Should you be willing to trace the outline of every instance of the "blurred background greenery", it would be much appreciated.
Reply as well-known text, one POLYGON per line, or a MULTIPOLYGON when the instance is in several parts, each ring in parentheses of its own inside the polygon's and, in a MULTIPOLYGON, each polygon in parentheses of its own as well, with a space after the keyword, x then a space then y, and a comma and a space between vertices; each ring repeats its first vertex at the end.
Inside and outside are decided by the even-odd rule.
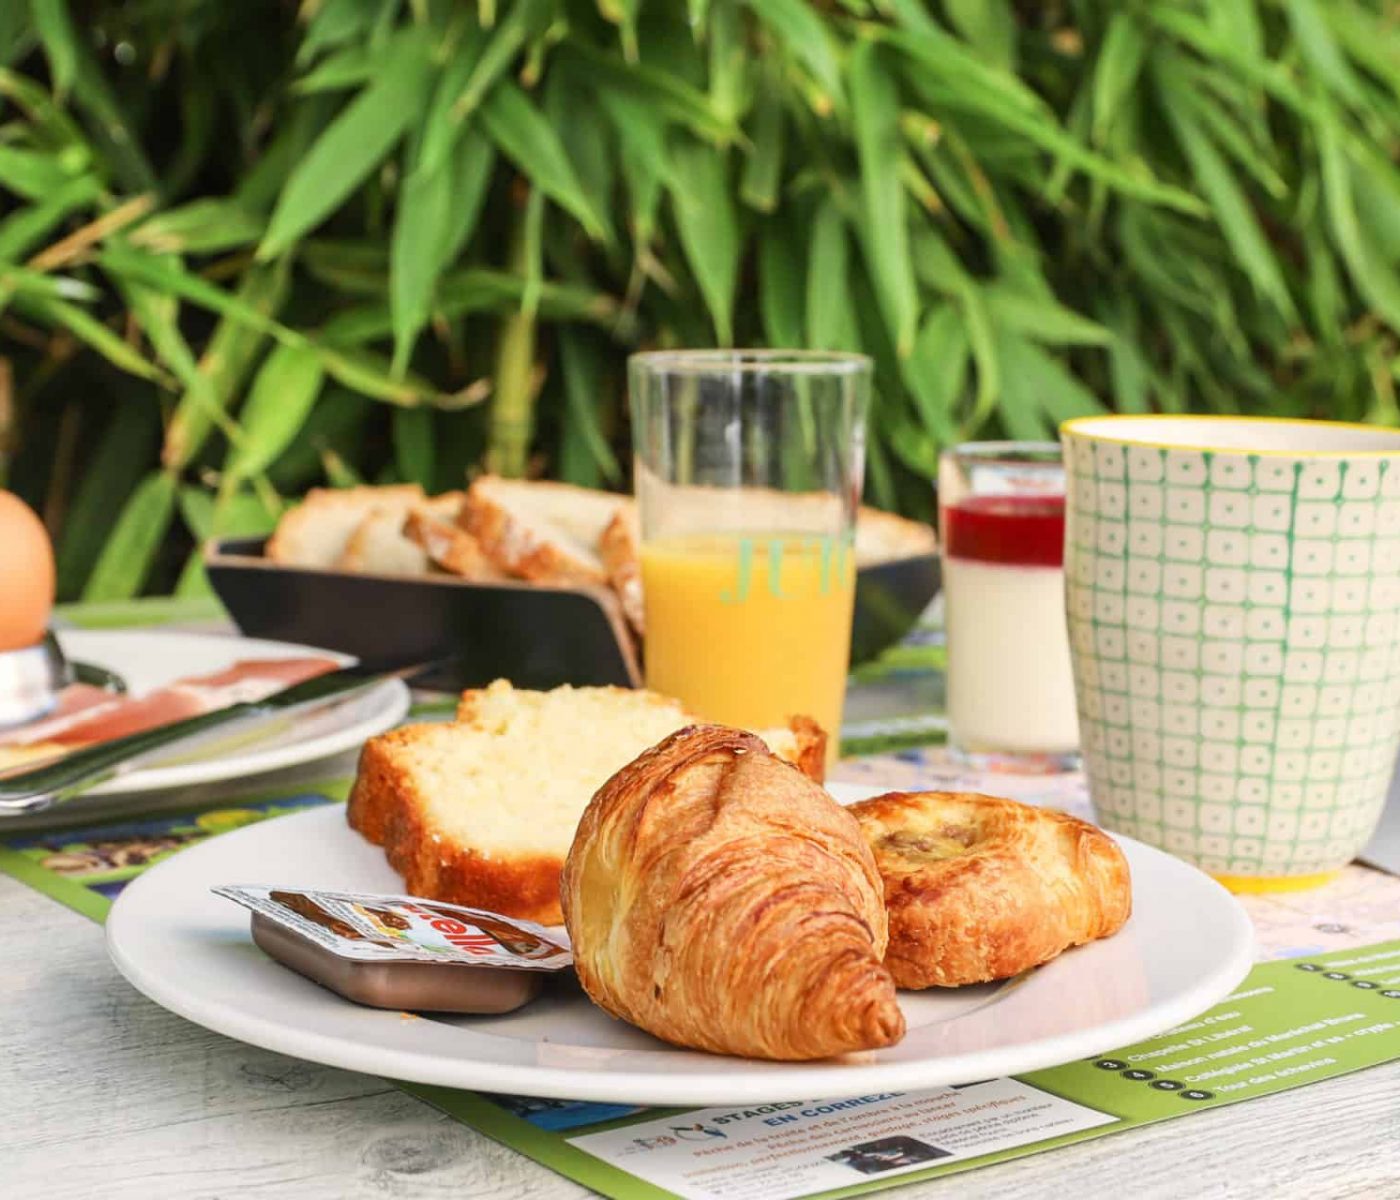
POLYGON ((820 0, 2 0, 0 21, 0 480, 39 509, 58 542, 61 596, 100 599, 205 587, 192 548, 209 533, 260 533, 307 486, 402 479, 445 490, 476 468, 625 487, 624 357, 634 346, 735 344, 864 349, 878 364, 866 495, 882 506, 927 515, 937 448, 968 436, 1045 437, 1063 417, 1102 410, 1251 412, 1400 423, 1394 392, 1400 361, 1400 16, 1381 0, 820 0))

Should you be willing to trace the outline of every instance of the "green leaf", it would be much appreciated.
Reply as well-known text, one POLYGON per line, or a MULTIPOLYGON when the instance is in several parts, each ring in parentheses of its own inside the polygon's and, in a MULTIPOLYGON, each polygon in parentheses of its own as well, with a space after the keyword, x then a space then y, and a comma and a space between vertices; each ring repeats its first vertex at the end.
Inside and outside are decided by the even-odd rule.
POLYGON ((212 412, 217 408, 210 393, 207 377, 200 372, 197 362, 179 326, 179 303, 176 297, 156 290, 137 282, 118 277, 114 281, 132 316, 149 341, 158 358, 184 386, 187 392, 199 393, 192 403, 201 403, 212 412))
POLYGON ((970 351, 967 334, 959 310, 951 303, 938 303, 929 313, 920 329, 911 354, 901 365, 903 378, 919 412, 925 429, 942 445, 952 445, 960 439, 955 414, 966 385, 970 351))
POLYGON ((780 348, 801 348, 804 344, 804 292, 803 261, 797 239, 787 227, 773 222, 758 238, 758 296, 765 340, 768 345, 780 348))
POLYGON ((132 192, 150 191, 156 188, 156 178, 141 148, 141 143, 93 54, 77 33, 66 0, 31 0, 31 10, 60 98, 70 92, 93 119, 91 126, 93 138, 123 185, 132 192))
POLYGON ((1267 140, 1262 147, 1240 123, 1228 106, 1221 104, 1216 97, 1202 94, 1188 84, 1185 91, 1177 93, 1178 98, 1187 105, 1207 134, 1273 198, 1281 201, 1288 197, 1290 188, 1275 164, 1275 150, 1267 140))
POLYGON ((24 41, 32 19, 28 9, 28 0, 11 0, 0 7, 0 63, 12 62, 24 50, 24 41))
POLYGON ((1005 417, 1014 412, 1018 421, 1027 421, 1032 413, 1044 414, 1052 428, 1074 417, 1099 414, 1105 411, 1101 401, 1057 360, 1032 342, 1003 330, 996 339, 1002 383, 1001 410, 1005 417))
POLYGON ((28 200, 41 200, 68 184, 70 176, 59 156, 36 151, 22 150, 0 144, 0 186, 28 200))
POLYGON ((393 434, 394 460, 400 478, 406 482, 416 482, 431 494, 435 489, 436 463, 433 413, 427 408, 397 408, 393 414, 393 434))
POLYGON ((606 216, 612 212, 617 179, 617 151, 610 120, 597 101, 589 81, 577 79, 569 70, 551 71, 542 96, 542 108, 546 118, 556 130, 593 211, 606 216))
POLYGON ((39 245, 65 218, 94 202, 102 192, 99 182, 90 175, 70 180, 46 198, 32 205, 16 210, 0 221, 0 261, 19 261, 34 251, 39 245))
POLYGON ((1036 342, 1054 345, 1106 345, 1112 340, 1110 332, 1098 323, 1054 301, 994 282, 981 289, 990 317, 997 326, 1013 330, 1036 342))
POLYGON ((459 123, 471 114, 501 79, 523 46, 544 28, 552 14, 553 5, 546 0, 519 0, 496 28, 481 52, 469 77, 450 107, 452 118, 459 123))
POLYGON ((199 543, 214 537, 256 537, 271 533, 281 513, 268 505, 260 495, 249 491, 227 493, 216 497, 205 489, 189 486, 180 487, 177 499, 180 513, 189 531, 199 543))
POLYGON ((804 65, 818 86, 821 110, 828 111, 845 107, 840 67, 831 36, 826 25, 815 8, 801 0, 748 0, 749 6, 793 57, 804 65))
POLYGON ((425 101, 430 51, 425 31, 413 28, 396 35, 373 81, 328 126, 293 171, 278 200, 257 257, 269 260, 285 252, 291 245, 331 214, 388 154, 420 112, 425 101))
POLYGON ((449 268, 456 262, 476 228, 491 183, 495 159, 495 150, 490 140, 473 128, 469 128, 458 140, 452 155, 450 176, 452 193, 451 210, 440 253, 444 268, 449 268))
POLYGON ((298 437, 321 393, 325 374, 319 353, 312 347, 278 345, 264 360, 250 386, 247 399, 239 414, 242 437, 227 461, 224 472, 234 484, 266 470, 298 437))
POLYGON ((1125 413, 1148 413, 1151 384, 1151 371, 1140 350, 1139 321, 1130 300, 1120 297, 1114 297, 1102 303, 1106 324, 1113 334, 1108 346, 1109 372, 1115 410, 1125 413))
POLYGON ((330 448, 324 448, 320 455, 323 469, 328 483, 334 488, 349 488, 363 485, 365 481, 361 474, 348 464, 338 452, 330 448))
POLYGON ((12 69, 0 68, 0 95, 9 100, 27 117, 31 125, 36 146, 56 151, 76 151, 79 158, 91 158, 90 149, 82 131, 65 109, 58 104, 48 90, 35 80, 12 69))
POLYGON ((50 299, 88 303, 101 299, 103 294, 92 285, 81 279, 65 275, 54 275, 17 266, 0 266, 0 295, 16 295, 38 299, 50 299))
POLYGON ((624 89, 605 87, 599 90, 598 98, 602 109, 609 115, 621 146, 621 165, 631 204, 631 222, 634 239, 639 247, 646 247, 655 232, 656 216, 663 184, 670 170, 670 158, 666 140, 666 124, 661 114, 624 89))
POLYGON ((501 151, 514 162, 536 187, 578 219, 593 240, 604 241, 609 237, 605 216, 596 211, 585 193, 557 134, 539 111, 513 83, 503 80, 496 85, 481 107, 480 114, 485 129, 501 151))
POLYGON ((766 76, 759 90, 753 118, 753 143, 747 153, 740 191, 743 202, 763 213, 771 213, 778 207, 783 165, 785 122, 781 92, 776 81, 766 76))
POLYGON ((449 406, 454 406, 453 398, 441 396, 429 382, 411 372, 395 373, 386 357, 369 350, 335 348, 311 342, 309 346, 315 351, 328 375, 344 385, 373 398, 395 405, 410 407, 425 403, 443 402, 449 406))
POLYGON ((178 498, 179 510, 186 526, 196 543, 176 584, 173 594, 183 597, 215 594, 204 571, 203 544, 211 538, 252 538, 264 536, 272 532, 281 513, 280 507, 253 491, 221 492, 217 498, 199 487, 180 487, 178 498))
POLYGON ((711 317, 717 341, 721 345, 733 344, 733 310, 742 238, 729 184, 724 152, 686 138, 671 150, 670 196, 681 244, 711 317))
POLYGON ((32 18, 49 63, 49 69, 55 90, 61 98, 69 92, 77 75, 79 50, 77 33, 66 0, 29 0, 32 18))
POLYGON ((297 50, 296 62, 303 67, 324 51, 367 34, 374 16, 377 0, 325 0, 315 11, 297 50))
POLYGON ((932 105, 978 115, 1020 135, 1070 166, 1125 194, 1195 214, 1204 211, 1201 202, 1187 191, 1161 182, 1140 168, 1134 172, 1092 151, 1065 130, 1043 100, 1017 78, 987 66, 966 50, 957 40, 932 28, 915 34, 901 30, 883 29, 878 36, 908 56, 903 78, 932 105))
MULTIPOLYGON (((451 271, 440 280, 435 308, 446 317, 456 318, 475 313, 509 314, 520 307, 525 291, 524 279, 511 273, 482 269, 451 271)), ((581 287, 545 281, 539 287, 539 311, 542 318, 559 322, 578 321, 612 328, 618 316, 617 302, 610 296, 581 287)), ((357 346, 392 335, 392 321, 387 305, 367 305, 342 311, 320 328, 318 340, 326 346, 357 346)), ((293 339, 304 343, 304 335, 296 334, 293 339)), ((284 339, 291 331, 282 331, 284 339)))
POLYGON ((1293 26, 1295 42, 1302 56, 1312 70, 1339 99, 1353 105, 1365 103, 1361 84, 1344 56, 1333 35, 1331 28, 1314 0, 1285 0, 1290 22, 1293 26))
POLYGON ((615 484, 622 479, 621 467, 602 429, 601 418, 606 401, 602 384, 602 359, 597 342, 576 330, 566 329, 561 331, 559 344, 565 403, 560 455, 561 474, 564 479, 594 487, 600 480, 615 484))
POLYGON ((607 92, 618 92, 669 121, 683 125, 698 137, 718 145, 727 145, 742 138, 742 132, 736 124, 722 118, 715 110, 708 96, 680 77, 641 63, 629 64, 576 38, 559 54, 563 60, 577 63, 577 69, 597 89, 600 101, 607 103, 607 92))
POLYGON ((983 58, 996 67, 1008 71, 1013 70, 1015 59, 1016 19, 1007 0, 945 0, 944 7, 952 24, 972 45, 983 58))
MULTIPOLYGON (((97 257, 104 271, 115 278, 142 283, 158 291, 177 296, 253 329, 269 334, 284 342, 303 344, 306 337, 289 329, 270 317, 267 310, 248 300, 242 293, 230 293, 182 268, 178 262, 118 243, 110 243, 97 257)), ((276 273, 264 267, 259 269, 263 278, 276 273)), ((254 277, 252 272, 244 280, 254 277)))
POLYGON ((811 227, 806 292, 806 315, 807 345, 815 349, 853 351, 861 349, 849 300, 850 280, 849 246, 845 220, 835 199, 827 198, 818 208, 811 227))
POLYGON ((148 389, 146 395, 115 402, 81 474, 55 545, 59 598, 65 600, 76 598, 99 555, 119 514, 158 448, 160 436, 160 411, 148 389))
POLYGON ((218 198, 203 198, 153 215, 129 233, 129 242, 157 253, 216 253, 255 244, 262 235, 266 225, 264 220, 234 200, 218 198))
POLYGON ((1093 140, 1099 144, 1104 144, 1108 132, 1134 88, 1145 58, 1147 41, 1138 22, 1130 11, 1118 11, 1110 17, 1094 68, 1091 125, 1093 140))
POLYGON ((748 74, 751 60, 745 44, 744 30, 736 0, 715 0, 708 28, 709 50, 709 94, 711 105, 720 118, 727 123, 737 124, 748 103, 748 74))
POLYGON ((60 298, 45 296, 29 291, 18 291, 12 301, 13 306, 24 315, 49 327, 65 329, 76 338, 121 370, 141 378, 164 385, 169 381, 163 371, 106 325, 83 309, 60 298))
POLYGON ((848 66, 864 216, 863 228, 870 261, 871 274, 896 353, 903 359, 912 349, 917 323, 917 295, 909 245, 903 186, 897 174, 901 145, 899 125, 899 99, 892 74, 873 41, 860 40, 851 53, 848 66))
POLYGON ((1220 224, 1222 234, 1261 298, 1271 301, 1286 319, 1296 318, 1296 311, 1281 269, 1256 218, 1245 194, 1213 143, 1197 124, 1190 108, 1175 95, 1177 79, 1164 60, 1157 62, 1159 99, 1175 135, 1201 189, 1208 198, 1220 224))
POLYGON ((1002 373, 997 346, 997 339, 986 301, 978 288, 970 284, 960 290, 958 297, 963 320, 976 370, 976 386, 973 411, 967 427, 975 433, 990 416, 1002 396, 1002 373))
POLYGON ((340 90, 364 84, 374 76, 380 58, 379 54, 366 44, 355 44, 347 47, 324 60, 314 69, 294 82, 291 87, 292 93, 301 94, 340 90))
POLYGON ((453 223, 453 165, 450 160, 438 168, 414 171, 407 179, 401 192, 390 247, 390 306, 394 329, 393 369, 397 372, 405 369, 419 333, 427 323, 438 278, 449 260, 443 254, 453 223))
POLYGON ((82 593, 82 601, 89 602, 130 599, 140 593, 158 554, 174 515, 177 485, 174 473, 155 471, 148 474, 127 500, 82 593))
POLYGON ((242 309, 268 320, 281 306, 289 284, 286 260, 279 263, 253 265, 243 277, 236 296, 237 308, 227 312, 214 330, 197 366, 205 382, 187 387, 168 424, 162 454, 163 465, 176 469, 185 467, 201 449, 218 420, 215 414, 226 410, 264 347, 266 329, 242 320, 242 309))
POLYGON ((293 173, 304 159, 309 148, 334 117, 338 102, 333 96, 315 96, 296 104, 255 160, 242 174, 229 198, 245 211, 262 214, 269 212, 293 173))
POLYGON ((1324 200, 1332 236, 1359 291, 1384 320, 1393 328, 1400 328, 1400 282, 1394 270, 1378 258, 1359 222, 1352 192, 1350 174, 1339 120, 1329 111, 1317 127, 1324 200))

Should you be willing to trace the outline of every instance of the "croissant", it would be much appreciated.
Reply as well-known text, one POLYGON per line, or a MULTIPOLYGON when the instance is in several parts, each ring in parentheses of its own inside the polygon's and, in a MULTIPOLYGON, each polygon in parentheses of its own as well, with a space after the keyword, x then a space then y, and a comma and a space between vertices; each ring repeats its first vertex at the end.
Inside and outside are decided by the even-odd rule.
POLYGON ((951 986, 1010 977, 1052 959, 1067 948, 1116 933, 1131 913, 1129 866, 1117 844, 1098 828, 1063 813, 976 793, 888 793, 851 806, 882 875, 891 935, 885 960, 900 988, 951 986))
POLYGON ((893 1044, 906 1031, 891 975, 881 963, 888 935, 879 875, 855 820, 811 780, 770 754, 763 742, 752 734, 717 726, 691 726, 672 735, 615 774, 593 797, 582 818, 562 873, 561 902, 581 983, 598 1006, 670 1043, 726 1054, 777 1060, 813 1059, 893 1044))

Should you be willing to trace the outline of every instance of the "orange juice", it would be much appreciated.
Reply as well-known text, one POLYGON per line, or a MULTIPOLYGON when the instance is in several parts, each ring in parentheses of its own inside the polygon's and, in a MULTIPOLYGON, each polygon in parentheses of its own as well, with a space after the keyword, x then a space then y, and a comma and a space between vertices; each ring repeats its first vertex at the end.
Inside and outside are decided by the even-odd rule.
POLYGON ((828 757, 834 758, 838 744, 848 662, 855 584, 855 562, 848 538, 810 535, 706 535, 656 540, 644 545, 641 558, 646 626, 645 650, 647 687, 675 697, 699 715, 716 722, 757 729, 783 725, 792 714, 812 716, 829 734, 828 757))

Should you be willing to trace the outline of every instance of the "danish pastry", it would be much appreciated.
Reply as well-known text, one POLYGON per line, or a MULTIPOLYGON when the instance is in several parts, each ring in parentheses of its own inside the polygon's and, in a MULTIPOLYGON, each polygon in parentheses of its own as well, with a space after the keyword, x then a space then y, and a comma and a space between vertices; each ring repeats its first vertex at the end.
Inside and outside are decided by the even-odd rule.
POLYGON ((597 1005, 667 1041, 719 1053, 775 1060, 813 1059, 893 1044, 906 1030, 892 978, 881 962, 886 940, 886 921, 875 863, 855 821, 813 781, 779 759, 754 735, 716 725, 681 729, 618 772, 596 793, 583 816, 563 871, 560 897, 580 982, 597 1005))
POLYGON ((1098 828, 1063 813, 977 793, 889 793, 851 806, 882 875, 891 937, 884 962, 901 988, 951 986, 1006 978, 1052 959, 1067 948, 1115 933, 1127 920, 1131 907, 1129 869, 1118 845, 1098 828))

